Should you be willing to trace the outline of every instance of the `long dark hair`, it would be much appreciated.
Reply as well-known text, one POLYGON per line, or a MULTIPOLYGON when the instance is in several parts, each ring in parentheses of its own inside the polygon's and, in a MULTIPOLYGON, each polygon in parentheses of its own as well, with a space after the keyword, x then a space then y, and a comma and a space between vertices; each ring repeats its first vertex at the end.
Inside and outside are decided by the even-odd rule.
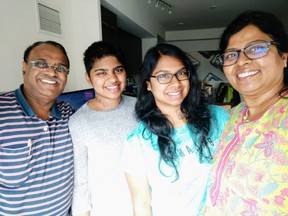
POLYGON ((205 160, 210 162, 212 158, 208 143, 208 136, 210 129, 210 113, 205 99, 201 93, 200 83, 194 67, 188 55, 176 46, 170 44, 162 43, 149 49, 144 58, 141 69, 139 81, 139 88, 136 106, 136 115, 138 120, 142 121, 150 132, 158 136, 158 145, 161 156, 161 160, 163 160, 169 165, 175 168, 178 176, 176 161, 177 157, 175 143, 172 138, 173 127, 171 123, 164 114, 163 115, 156 105, 153 94, 147 90, 147 86, 146 82, 150 80, 150 76, 155 68, 162 55, 165 55, 173 57, 181 61, 185 67, 191 74, 189 79, 190 85, 189 93, 181 104, 181 110, 186 117, 190 130, 198 136, 193 139, 200 156, 199 161, 201 162, 205 160))
MULTIPOLYGON (((277 47, 279 55, 281 55, 284 53, 288 53, 288 38, 283 25, 275 16, 269 13, 261 11, 245 11, 235 18, 226 28, 221 37, 220 44, 220 50, 222 54, 227 47, 230 39, 233 35, 240 31, 248 25, 253 25, 257 27, 264 33, 265 33, 275 41, 279 43, 277 47)), ((288 66, 284 70, 284 89, 280 93, 280 94, 288 89, 288 66)))

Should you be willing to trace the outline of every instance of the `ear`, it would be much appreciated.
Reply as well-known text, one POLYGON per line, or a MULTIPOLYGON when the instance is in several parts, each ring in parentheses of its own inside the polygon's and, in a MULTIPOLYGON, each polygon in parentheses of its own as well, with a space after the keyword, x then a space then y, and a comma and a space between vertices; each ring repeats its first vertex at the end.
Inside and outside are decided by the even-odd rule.
POLYGON ((87 72, 85 72, 85 78, 88 84, 91 85, 92 85, 92 83, 90 78, 87 72))
POLYGON ((151 91, 151 85, 150 81, 146 81, 147 89, 149 91, 151 91))
POLYGON ((24 76, 27 70, 27 64, 24 60, 22 63, 22 76, 24 76))
POLYGON ((283 53, 282 56, 284 64, 284 68, 288 67, 287 66, 288 57, 288 53, 283 53))

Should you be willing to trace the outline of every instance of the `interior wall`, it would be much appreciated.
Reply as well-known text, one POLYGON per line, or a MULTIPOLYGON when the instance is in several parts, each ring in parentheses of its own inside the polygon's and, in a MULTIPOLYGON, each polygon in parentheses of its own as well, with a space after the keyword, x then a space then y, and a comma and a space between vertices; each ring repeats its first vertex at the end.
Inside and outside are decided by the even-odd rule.
POLYGON ((214 55, 208 56, 210 57, 205 57, 202 55, 197 51, 192 51, 188 53, 196 59, 196 60, 200 62, 200 65, 197 71, 198 76, 201 81, 205 82, 210 85, 212 85, 214 93, 217 91, 218 87, 221 82, 228 82, 228 81, 223 71, 222 71, 211 64, 211 62, 214 57, 214 55))
POLYGON ((39 40, 53 40, 62 44, 67 51, 71 62, 71 68, 67 85, 64 91, 69 91, 81 89, 90 88, 86 82, 84 77, 83 52, 93 41, 101 40, 101 25, 100 0, 83 0, 79 1, 61 0, 38 0, 43 4, 60 11, 61 15, 62 32, 62 36, 57 36, 50 34, 39 32, 37 17, 37 0, 24 1, 22 0, 0 0, 0 25, 1 29, 0 52, 0 62, 1 66, 0 75, 0 92, 12 90, 18 88, 22 81, 22 74, 21 69, 24 50, 33 43, 39 40))
MULTIPOLYGON (((71 64, 71 71, 65 91, 70 91, 90 88, 84 78, 85 68, 82 60, 84 51, 92 42, 102 40, 100 0, 84 0, 80 1, 60 0, 38 0, 46 5, 61 11, 61 19, 63 34, 62 36, 58 36, 42 33, 38 31, 37 15, 36 6, 37 0, 24 1, 22 0, 0 0, 0 25, 1 29, 0 52, 1 74, 0 85, 0 92, 15 89, 22 83, 21 65, 24 51, 29 45, 39 40, 54 40, 62 44, 66 49, 70 58, 71 64)), ((168 42, 178 46, 187 52, 211 50, 218 50, 219 35, 220 29, 209 30, 177 32, 167 32, 164 39, 168 42), (185 37, 186 41, 179 41, 179 37, 185 37), (206 36, 205 40, 199 39, 206 36), (191 40, 186 40, 192 37, 195 37, 191 40)), ((106 0, 106 4, 112 5, 131 21, 135 21, 136 29, 142 24, 143 31, 147 31, 152 36, 149 38, 142 38, 142 58, 150 47, 157 43, 157 37, 156 32, 158 28, 156 24, 151 21, 149 16, 145 13, 141 16, 141 8, 137 7, 137 2, 130 0, 123 0, 122 4, 114 0, 106 0)))

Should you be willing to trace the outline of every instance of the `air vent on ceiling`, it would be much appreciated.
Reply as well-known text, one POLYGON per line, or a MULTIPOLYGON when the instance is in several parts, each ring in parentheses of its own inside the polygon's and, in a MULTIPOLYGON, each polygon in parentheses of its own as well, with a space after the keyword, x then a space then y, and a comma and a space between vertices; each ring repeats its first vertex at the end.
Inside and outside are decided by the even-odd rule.
POLYGON ((40 30, 43 31, 53 33, 58 35, 62 35, 61 25, 60 18, 60 12, 54 9, 40 3, 38 3, 39 25, 40 30))

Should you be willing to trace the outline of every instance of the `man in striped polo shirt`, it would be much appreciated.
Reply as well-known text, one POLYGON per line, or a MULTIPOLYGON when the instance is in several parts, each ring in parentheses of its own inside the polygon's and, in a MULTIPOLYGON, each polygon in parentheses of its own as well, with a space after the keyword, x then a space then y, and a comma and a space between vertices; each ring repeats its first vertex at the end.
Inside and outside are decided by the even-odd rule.
POLYGON ((71 138, 68 129, 67 123, 70 116, 74 113, 74 109, 66 103, 55 100, 63 91, 67 81, 67 76, 69 72, 69 60, 66 51, 62 45, 52 41, 39 42, 35 43, 26 49, 24 55, 24 60, 22 65, 23 79, 23 83, 17 90, 0 94, 0 215, 67 215, 71 204, 73 184, 73 152, 71 138))

